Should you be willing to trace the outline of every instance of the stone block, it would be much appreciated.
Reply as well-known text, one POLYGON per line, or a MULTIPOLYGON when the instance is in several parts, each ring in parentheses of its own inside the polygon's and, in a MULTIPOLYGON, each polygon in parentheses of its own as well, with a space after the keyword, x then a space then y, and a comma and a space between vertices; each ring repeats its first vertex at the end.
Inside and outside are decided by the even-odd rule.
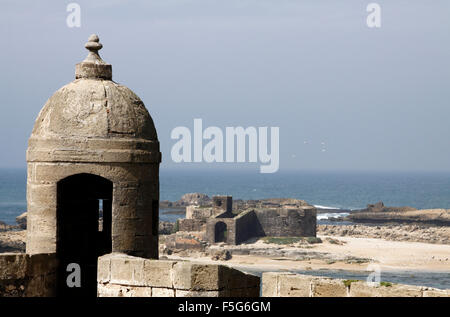
POLYGON ((219 270, 220 270, 219 265, 192 264, 191 271, 191 289, 200 291, 209 290, 209 291, 218 290, 225 287, 224 282, 220 278, 219 270))
POLYGON ((175 297, 175 291, 174 289, 164 288, 152 287, 152 297, 175 297))
POLYGON ((271 272, 264 272, 262 275, 262 297, 277 297, 279 296, 278 285, 278 279, 279 273, 271 272))
POLYGON ((349 295, 352 297, 422 297, 422 288, 417 286, 401 285, 397 284, 393 284, 390 286, 379 285, 374 283, 367 283, 363 281, 359 282, 355 282, 351 283, 349 295))
POLYGON ((260 285, 260 278, 257 276, 251 274, 247 274, 243 272, 223 265, 219 265, 219 289, 240 289, 255 288, 255 287, 259 289, 260 285))
POLYGON ((120 293, 122 297, 151 297, 152 293, 151 288, 149 287, 141 287, 125 285, 121 285, 120 288, 120 293))
POLYGON ((344 284, 343 280, 337 279, 316 278, 318 279, 312 279, 311 284, 311 291, 312 297, 347 297, 347 288, 344 284))
POLYGON ((350 285, 350 294, 349 292, 350 297, 379 297, 379 294, 378 287, 375 286, 367 283, 368 282, 363 281, 359 281, 357 282, 352 282, 350 285))
POLYGON ((35 206, 44 206, 56 208, 57 199, 56 196, 57 192, 57 188, 56 183, 48 184, 33 184, 29 183, 27 186, 27 198, 28 204, 35 206))
POLYGON ((258 287, 254 287, 252 288, 245 288, 225 289, 219 291, 219 297, 245 297, 249 298, 254 297, 260 297, 260 288, 258 287))
POLYGON ((152 295, 152 291, 151 287, 132 287, 131 290, 131 297, 151 297, 152 295))
POLYGON ((44 253, 40 254, 34 254, 29 256, 28 265, 28 275, 33 276, 50 274, 51 273, 56 273, 58 266, 58 261, 56 253, 44 253))
POLYGON ((278 276, 279 289, 279 297, 311 297, 311 284, 314 277, 305 275, 291 274, 282 274, 278 276))
POLYGON ((98 263, 97 280, 98 282, 103 283, 109 282, 111 277, 111 262, 110 258, 106 256, 103 256, 98 258, 98 263))
POLYGON ((21 279, 26 277, 27 273, 27 267, 28 259, 26 253, 4 253, 0 255, 0 280, 17 279, 21 279))
POLYGON ((182 290, 176 289, 175 292, 175 297, 219 297, 220 293, 219 291, 198 291, 182 290))
POLYGON ((180 261, 174 263, 172 271, 173 285, 174 288, 178 290, 190 290, 192 285, 191 284, 191 271, 192 263, 191 263, 184 261, 180 261))
POLYGON ((121 254, 115 254, 110 257, 110 279, 111 283, 123 284, 128 285, 144 285, 144 263, 145 259, 129 256, 121 254))
POLYGON ((173 288, 172 277, 172 272, 173 266, 175 262, 174 261, 156 260, 145 260, 144 264, 143 279, 143 284, 144 286, 157 287, 173 288))
POLYGON ((123 295, 122 288, 120 285, 108 284, 100 284, 100 282, 97 286, 97 296, 100 297, 122 297, 123 295))

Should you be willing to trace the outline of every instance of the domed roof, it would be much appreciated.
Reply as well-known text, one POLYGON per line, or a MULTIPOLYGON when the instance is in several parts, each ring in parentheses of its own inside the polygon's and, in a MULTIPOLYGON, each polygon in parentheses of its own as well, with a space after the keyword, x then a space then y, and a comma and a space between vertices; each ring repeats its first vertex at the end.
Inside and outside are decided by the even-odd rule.
MULTIPOLYGON (((34 152, 47 152, 64 154, 75 150, 79 156, 79 151, 96 149, 97 151, 102 149, 106 150, 115 149, 119 151, 129 148, 138 151, 159 151, 159 145, 156 130, 152 119, 140 98, 128 88, 112 81, 112 75, 111 66, 103 61, 98 54, 98 50, 102 48, 97 35, 92 35, 85 46, 90 52, 84 61, 76 65, 76 79, 58 90, 47 102, 39 114, 29 141, 28 160, 32 160, 36 156, 34 152)), ((58 159, 49 154, 47 160, 53 161, 58 159)), ((127 160, 126 156, 119 161, 127 160)))
POLYGON ((36 136, 49 137, 53 136, 66 137, 120 137, 139 138, 153 140, 157 139, 156 131, 152 120, 142 101, 128 88, 112 81, 111 80, 87 79, 78 79, 64 86, 56 92, 47 102, 37 118, 32 134, 36 136))

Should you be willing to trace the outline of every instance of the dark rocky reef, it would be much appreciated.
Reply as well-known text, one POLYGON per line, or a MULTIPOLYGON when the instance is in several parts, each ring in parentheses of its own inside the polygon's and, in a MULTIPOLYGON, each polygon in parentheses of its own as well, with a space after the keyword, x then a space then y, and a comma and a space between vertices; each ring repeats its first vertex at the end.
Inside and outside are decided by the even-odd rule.
POLYGON ((390 212, 392 211, 374 212, 366 212, 362 211, 353 213, 346 217, 346 220, 352 221, 358 223, 389 224, 387 223, 415 224, 423 224, 439 226, 450 226, 450 210, 440 209, 429 209, 425 210, 398 211, 390 212))

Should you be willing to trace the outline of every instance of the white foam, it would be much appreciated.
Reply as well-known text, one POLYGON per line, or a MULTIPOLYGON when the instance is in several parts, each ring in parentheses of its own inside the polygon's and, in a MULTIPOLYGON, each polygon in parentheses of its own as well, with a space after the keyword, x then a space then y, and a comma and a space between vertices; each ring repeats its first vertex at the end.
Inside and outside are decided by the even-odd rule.
POLYGON ((337 210, 342 208, 333 207, 318 205, 314 205, 314 207, 321 209, 337 210))
POLYGON ((345 217, 349 215, 349 213, 322 213, 317 215, 317 220, 326 220, 330 218, 340 218, 345 217))

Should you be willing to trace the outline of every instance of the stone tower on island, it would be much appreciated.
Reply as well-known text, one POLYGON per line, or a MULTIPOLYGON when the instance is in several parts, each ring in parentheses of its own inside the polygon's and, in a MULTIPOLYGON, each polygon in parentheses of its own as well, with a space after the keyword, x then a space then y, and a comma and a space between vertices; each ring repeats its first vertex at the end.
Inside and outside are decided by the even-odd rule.
POLYGON ((112 81, 112 67, 101 59, 98 53, 102 46, 97 35, 92 35, 85 46, 90 51, 85 60, 76 65, 75 80, 58 90, 47 102, 39 114, 30 138, 27 153, 28 174, 27 179, 28 226, 26 250, 27 254, 56 253, 60 269, 58 293, 81 291, 77 288, 69 289, 65 286, 66 266, 71 263, 80 264, 82 274, 82 291, 96 293, 97 258, 112 251, 145 258, 158 258, 159 165, 161 161, 158 138, 153 121, 142 101, 128 88, 112 81))

